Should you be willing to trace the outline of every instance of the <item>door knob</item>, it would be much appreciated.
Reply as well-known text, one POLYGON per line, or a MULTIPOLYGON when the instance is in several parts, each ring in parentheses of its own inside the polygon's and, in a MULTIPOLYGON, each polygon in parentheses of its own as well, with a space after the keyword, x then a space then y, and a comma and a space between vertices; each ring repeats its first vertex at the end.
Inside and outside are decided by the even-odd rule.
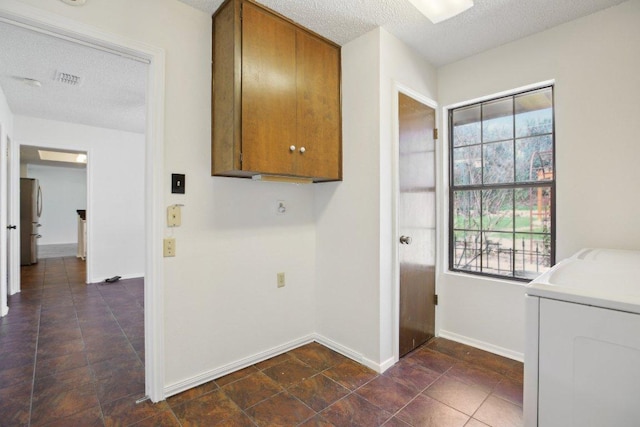
POLYGON ((411 244, 412 240, 413 239, 409 236, 401 236, 400 239, 399 238, 401 244, 411 244))
POLYGON ((9 225, 5 228, 10 229, 15 229, 18 227, 15 225, 9 225))

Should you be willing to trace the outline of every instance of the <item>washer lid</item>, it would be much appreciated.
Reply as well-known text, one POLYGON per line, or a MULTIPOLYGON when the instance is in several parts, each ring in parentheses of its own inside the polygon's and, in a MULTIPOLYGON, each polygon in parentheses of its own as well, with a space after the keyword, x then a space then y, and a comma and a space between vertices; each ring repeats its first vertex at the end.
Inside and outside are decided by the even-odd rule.
POLYGON ((640 313, 640 251, 632 251, 605 249, 586 249, 579 252, 574 256, 559 263, 550 270, 533 281, 528 286, 526 294, 530 295, 631 312, 640 313))

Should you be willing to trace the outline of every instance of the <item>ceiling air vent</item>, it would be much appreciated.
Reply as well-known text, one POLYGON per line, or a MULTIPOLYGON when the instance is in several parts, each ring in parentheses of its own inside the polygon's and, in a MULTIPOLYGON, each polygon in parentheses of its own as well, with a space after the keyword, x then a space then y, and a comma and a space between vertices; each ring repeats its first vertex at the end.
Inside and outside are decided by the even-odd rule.
POLYGON ((82 82, 82 78, 79 76, 71 74, 58 71, 56 74, 55 80, 59 82, 73 86, 79 86, 82 82))

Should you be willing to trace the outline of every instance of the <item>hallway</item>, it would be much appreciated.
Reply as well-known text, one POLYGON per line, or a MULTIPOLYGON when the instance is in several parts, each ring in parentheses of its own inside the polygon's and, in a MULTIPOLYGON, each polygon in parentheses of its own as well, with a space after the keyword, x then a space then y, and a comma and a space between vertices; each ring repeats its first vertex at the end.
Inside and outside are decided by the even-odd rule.
POLYGON ((60 425, 93 425, 84 420, 101 420, 104 413, 124 402, 134 401, 144 395, 144 336, 143 279, 122 280, 113 284, 85 284, 85 262, 73 257, 44 259, 32 266, 21 267, 22 292, 9 297, 9 314, 0 321, 0 426, 38 426, 64 419, 60 425))

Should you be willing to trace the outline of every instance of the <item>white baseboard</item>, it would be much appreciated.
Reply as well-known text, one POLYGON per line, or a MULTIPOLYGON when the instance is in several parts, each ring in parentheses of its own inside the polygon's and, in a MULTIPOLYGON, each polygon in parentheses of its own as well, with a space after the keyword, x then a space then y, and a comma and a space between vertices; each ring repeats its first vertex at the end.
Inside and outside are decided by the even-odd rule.
POLYGON ((273 348, 239 360, 201 374, 167 386, 164 389, 165 398, 195 387, 271 358, 287 352, 314 341, 374 370, 379 373, 383 372, 396 362, 392 358, 382 363, 377 363, 371 360, 364 358, 361 354, 318 334, 310 334, 305 336, 273 348))
POLYGON ((9 311, 9 307, 7 306, 3 306, 0 311, 0 317, 3 317, 7 315, 9 311))
MULTIPOLYGON (((142 273, 131 273, 133 274, 129 274, 121 275, 120 281, 121 280, 143 278, 144 280, 144 274, 142 273)), ((104 284, 107 277, 101 279, 96 278, 90 279, 89 283, 92 284, 104 284)))
POLYGON ((239 360, 201 374, 164 387, 164 396, 166 398, 224 376, 236 371, 242 369, 292 350, 296 348, 314 341, 315 336, 311 334, 256 354, 239 360))
POLYGON ((451 332, 444 330, 440 330, 438 334, 439 337, 454 341, 474 347, 521 362, 524 362, 524 353, 518 352, 488 343, 451 332))

